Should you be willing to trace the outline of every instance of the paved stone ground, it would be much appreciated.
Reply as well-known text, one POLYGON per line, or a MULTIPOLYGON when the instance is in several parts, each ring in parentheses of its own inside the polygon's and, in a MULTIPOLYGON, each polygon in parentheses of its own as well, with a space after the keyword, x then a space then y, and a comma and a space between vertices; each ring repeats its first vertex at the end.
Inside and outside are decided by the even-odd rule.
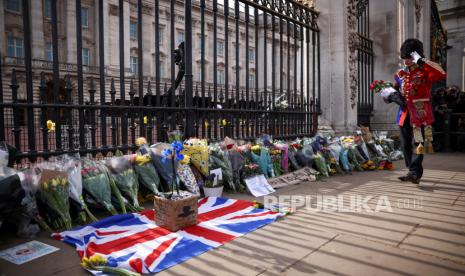
MULTIPOLYGON (((317 212, 300 207, 297 212, 261 229, 158 274, 160 275, 301 275, 305 274, 378 275, 400 274, 405 275, 465 275, 465 154, 434 154, 425 156, 425 173, 421 186, 398 182, 397 177, 405 173, 402 162, 396 162, 397 170, 354 173, 350 175, 333 177, 321 181, 285 187, 277 191, 275 195, 341 195, 347 205, 351 195, 372 196, 367 205, 374 210, 381 196, 387 196, 393 212, 385 210, 378 212, 317 212)), ((0 259, 0 275, 87 275, 79 266, 77 255, 72 247, 53 240, 43 234, 37 239, 58 247, 59 251, 17 267, 0 259)), ((3 235, 0 239, 0 250, 25 241, 3 235)), ((236 194, 229 197, 253 200, 250 195, 236 194)))

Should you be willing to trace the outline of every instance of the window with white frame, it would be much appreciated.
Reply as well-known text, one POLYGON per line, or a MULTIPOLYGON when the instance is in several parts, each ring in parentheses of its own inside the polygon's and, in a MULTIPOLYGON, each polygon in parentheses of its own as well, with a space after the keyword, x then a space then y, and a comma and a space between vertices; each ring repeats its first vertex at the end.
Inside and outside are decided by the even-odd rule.
POLYGON ((184 31, 178 31, 177 34, 177 45, 178 45, 183 42, 184 42, 185 35, 184 31))
POLYGON ((81 7, 81 25, 82 27, 87 28, 89 25, 89 12, 88 8, 84 7, 81 7))
POLYGON ((51 43, 46 43, 45 46, 45 60, 49 62, 52 62, 53 60, 53 44, 51 43))
POLYGON ((44 14, 45 18, 51 18, 52 16, 52 0, 44 0, 44 14))
POLYGON ((224 42, 222 41, 217 41, 216 48, 217 46, 217 56, 220 57, 224 57, 224 42))
POLYGON ((225 83, 225 73, 223 69, 219 69, 217 72, 217 84, 222 85, 226 84, 225 83))
POLYGON ((10 11, 21 12, 22 10, 22 0, 6 0, 6 9, 10 11))
POLYGON ((255 74, 253 73, 249 73, 248 78, 248 84, 249 88, 253 89, 254 87, 255 89, 255 74))
POLYGON ((82 48, 82 64, 86 66, 89 66, 90 64, 90 50, 87 48, 82 48))
POLYGON ((160 27, 159 30, 159 45, 163 45, 164 37, 164 32, 163 28, 160 27))
POLYGON ((160 79, 163 79, 164 77, 164 64, 165 63, 161 62, 160 61, 159 68, 160 79))
POLYGON ((137 33, 138 31, 137 27, 138 27, 137 25, 137 21, 135 21, 131 20, 130 23, 130 38, 133 39, 137 39, 138 33, 137 33))
POLYGON ((131 73, 136 74, 138 74, 138 57, 131 56, 130 59, 130 67, 131 73))
POLYGON ((7 46, 7 52, 8 56, 18 58, 22 58, 24 57, 23 44, 23 39, 12 37, 8 37, 7 46))
POLYGON ((249 48, 248 51, 249 62, 253 62, 251 63, 255 62, 255 52, 253 48, 249 48))

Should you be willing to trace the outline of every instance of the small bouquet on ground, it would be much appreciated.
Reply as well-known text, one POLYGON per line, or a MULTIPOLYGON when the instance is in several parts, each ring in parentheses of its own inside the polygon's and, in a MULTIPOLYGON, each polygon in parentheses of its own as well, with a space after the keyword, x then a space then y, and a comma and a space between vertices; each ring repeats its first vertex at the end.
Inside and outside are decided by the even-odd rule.
POLYGON ((281 150, 278 149, 274 149, 270 151, 271 158, 273 166, 274 174, 276 176, 278 176, 282 175, 283 171, 282 166, 282 154, 281 150))
POLYGON ((130 156, 118 156, 110 159, 106 161, 106 165, 109 170, 110 176, 110 181, 114 181, 114 182, 121 193, 129 202, 127 206, 132 212, 136 212, 144 209, 140 207, 137 196, 138 194, 139 184, 134 170, 130 161, 130 156))
POLYGON ((311 144, 305 144, 302 149, 298 152, 295 155, 296 160, 301 167, 312 167, 314 163, 315 158, 314 156, 314 152, 313 148, 311 144))
POLYGON ((262 172, 258 165, 252 162, 246 161, 243 171, 243 179, 251 178, 252 177, 262 174, 262 172))
POLYGON ((140 138, 136 141, 140 147, 136 154, 134 161, 134 169, 138 177, 138 181, 140 185, 140 190, 146 190, 148 194, 155 195, 162 191, 160 184, 160 179, 158 174, 152 162, 152 159, 150 153, 150 149, 147 144, 146 138, 140 138))
POLYGON ((67 171, 68 175, 68 182, 69 196, 71 200, 70 203, 72 206, 76 206, 77 211, 78 215, 78 219, 80 223, 85 223, 87 219, 86 220, 86 215, 94 222, 98 220, 95 217, 90 211, 87 206, 82 195, 83 189, 82 185, 81 164, 79 153, 74 156, 65 154, 57 157, 58 163, 67 171))
POLYGON ((68 177, 66 172, 45 169, 42 170, 41 177, 39 181, 39 197, 42 203, 46 206, 48 211, 47 214, 49 221, 54 229, 71 229, 72 227, 71 217, 69 212, 69 208, 68 177))
POLYGON ((284 173, 288 172, 289 170, 289 146, 283 142, 279 142, 281 143, 275 143, 274 146, 277 149, 281 150, 281 167, 284 173))
POLYGON ((317 170, 324 176, 328 177, 329 175, 328 171, 328 167, 326 163, 325 159, 322 155, 321 152, 316 152, 318 153, 314 155, 314 160, 317 170))
POLYGON ((171 191, 171 187, 174 182, 175 184, 176 178, 176 169, 179 161, 175 159, 174 162, 166 162, 167 158, 165 154, 168 149, 172 150, 172 145, 167 143, 158 143, 151 146, 150 149, 150 156, 152 160, 152 163, 156 170, 160 178, 160 191, 167 192, 171 191))
MULTIPOLYGON (((95 201, 113 215, 117 215, 117 212, 111 201, 112 193, 112 187, 105 167, 101 164, 92 160, 86 158, 82 158, 82 165, 81 172, 83 183, 83 188, 86 193, 95 201)), ((125 212, 125 208, 123 212, 125 212)))
POLYGON ((219 148, 215 144, 210 147, 210 153, 209 157, 210 169, 215 168, 221 168, 222 172, 222 176, 224 184, 230 189, 235 192, 239 192, 239 187, 235 187, 233 180, 233 172, 232 165, 226 153, 219 148))
POLYGON ((176 141, 183 141, 183 133, 179 130, 175 130, 167 132, 168 140, 169 143, 172 143, 176 141))
POLYGON ((168 199, 175 199, 182 198, 182 194, 180 194, 179 189, 179 185, 177 185, 176 180, 176 161, 180 161, 184 159, 184 155, 180 152, 182 152, 184 148, 182 142, 178 141, 176 141, 171 144, 171 147, 165 148, 162 153, 163 157, 162 162, 166 164, 167 162, 171 163, 172 172, 174 177, 172 180, 171 185, 171 193, 166 195, 167 200, 168 199), (173 197, 174 192, 175 188, 177 192, 177 195, 173 197))
POLYGON ((185 155, 183 159, 179 161, 179 163, 177 168, 177 172, 178 178, 184 185, 186 190, 195 195, 199 196, 200 194, 200 190, 195 176, 189 164, 190 162, 190 157, 185 155))
POLYGON ((269 150, 264 147, 260 147, 259 145, 253 145, 250 150, 249 155, 250 159, 259 166, 262 172, 265 176, 266 177, 274 177, 273 163, 272 162, 270 155, 268 151, 269 150))
POLYGON ((116 275, 123 276, 140 276, 140 274, 136 272, 132 272, 132 271, 121 268, 113 267, 108 264, 108 260, 103 257, 103 256, 96 254, 95 254, 90 257, 84 256, 81 260, 81 266, 86 269, 93 271, 100 271, 105 273, 106 274, 116 275))
POLYGON ((40 229, 36 224, 31 223, 31 220, 36 221, 40 226, 43 229, 50 232, 52 231, 45 221, 39 214, 35 194, 37 190, 38 180, 37 174, 31 170, 27 170, 22 172, 18 172, 12 168, 6 167, 7 162, 0 166, 0 227, 3 221, 8 221, 17 226, 17 236, 25 238, 33 238, 39 233, 40 229))
POLYGON ((190 156, 190 162, 206 177, 209 173, 209 167, 208 163, 209 159, 209 151, 207 141, 195 138, 190 139, 185 141, 183 147, 182 154, 190 156))
POLYGON ((238 191, 243 191, 245 187, 241 184, 242 176, 246 158, 241 154, 235 150, 229 150, 226 154, 228 160, 231 165, 233 181, 234 185, 238 191))
POLYGON ((404 106, 406 105, 405 100, 401 93, 394 88, 391 82, 386 82, 382 80, 374 80, 370 85, 369 89, 375 93, 376 93, 380 94, 383 99, 386 103, 389 103, 394 102, 400 106, 404 106))

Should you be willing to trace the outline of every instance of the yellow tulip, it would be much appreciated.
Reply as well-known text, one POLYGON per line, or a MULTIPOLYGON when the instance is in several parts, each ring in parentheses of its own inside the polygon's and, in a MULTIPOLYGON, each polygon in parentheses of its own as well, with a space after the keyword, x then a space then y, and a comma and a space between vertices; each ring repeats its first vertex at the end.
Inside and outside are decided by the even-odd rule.
POLYGON ((143 120, 144 124, 148 124, 148 117, 146 116, 144 116, 143 120))
POLYGON ((225 126, 227 125, 227 120, 225 119, 222 120, 222 125, 225 126))
POLYGON ((209 126, 209 125, 208 121, 205 121, 204 125, 205 123, 205 128, 208 128, 209 126))
POLYGON ((139 146, 146 144, 147 144, 147 142, 146 138, 142 137, 140 137, 136 139, 136 145, 139 146))
POLYGON ((51 120, 47 120, 47 129, 50 131, 48 132, 55 131, 55 123, 51 120))
POLYGON ((259 145, 255 145, 251 147, 251 150, 254 151, 259 151, 260 150, 260 146, 259 145))

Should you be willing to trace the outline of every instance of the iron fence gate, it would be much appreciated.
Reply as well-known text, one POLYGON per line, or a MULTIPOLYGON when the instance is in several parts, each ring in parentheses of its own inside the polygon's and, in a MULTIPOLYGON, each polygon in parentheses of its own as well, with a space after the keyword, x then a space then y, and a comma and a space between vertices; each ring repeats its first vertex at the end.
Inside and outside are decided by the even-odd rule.
POLYGON ((316 131, 320 94, 320 45, 317 21, 318 14, 315 10, 293 0, 257 0, 137 1, 96 1, 94 6, 77 1, 37 1, 19 0, 21 11, 11 14, 5 9, 5 21, 21 17, 22 51, 3 52, 0 61, 0 139, 15 147, 18 152, 14 161, 26 163, 61 153, 101 154, 106 155, 118 150, 125 152, 135 149, 137 136, 145 136, 149 142, 164 141, 168 130, 181 129, 186 135, 218 140, 226 136, 241 139, 250 139, 264 132, 284 139, 312 134, 316 131), (43 22, 45 53, 45 60, 37 59, 33 45, 37 45, 35 22, 43 22), (51 4, 43 6, 43 18, 31 17, 31 5, 51 4), (55 123, 54 131, 47 126, 55 123), (164 74, 165 68, 169 68, 169 75, 164 74), (75 18, 67 15, 75 13, 75 18))
POLYGON ((357 80, 358 86, 358 101, 357 105, 358 117, 358 124, 360 125, 369 126, 373 110, 373 93, 370 93, 369 88, 370 84, 373 80, 374 61, 373 58, 373 42, 370 38, 369 33, 369 0, 359 0, 357 6, 357 31, 359 40, 357 44, 357 54, 358 66, 357 64, 358 76, 357 80))

